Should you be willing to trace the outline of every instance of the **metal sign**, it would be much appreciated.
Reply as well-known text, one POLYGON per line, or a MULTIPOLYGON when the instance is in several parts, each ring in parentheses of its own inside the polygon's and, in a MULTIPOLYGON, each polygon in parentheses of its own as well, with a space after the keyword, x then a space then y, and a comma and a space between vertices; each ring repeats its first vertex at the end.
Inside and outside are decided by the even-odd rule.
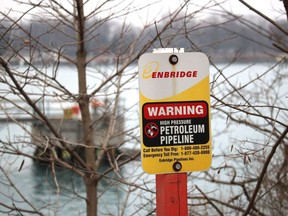
POLYGON ((144 171, 151 174, 186 172, 202 170, 207 170, 210 166, 212 157, 210 111, 209 65, 208 58, 202 53, 148 53, 142 55, 139 60, 139 79, 140 101, 140 111, 141 151, 142 166, 144 171))

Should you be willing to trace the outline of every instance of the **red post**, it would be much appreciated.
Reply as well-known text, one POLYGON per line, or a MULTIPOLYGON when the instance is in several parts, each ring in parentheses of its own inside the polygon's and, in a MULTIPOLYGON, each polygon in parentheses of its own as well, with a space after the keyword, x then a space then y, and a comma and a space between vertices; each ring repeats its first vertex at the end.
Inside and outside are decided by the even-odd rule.
POLYGON ((187 173, 178 173, 176 174, 156 174, 156 210, 157 216, 188 216, 187 197, 187 173))

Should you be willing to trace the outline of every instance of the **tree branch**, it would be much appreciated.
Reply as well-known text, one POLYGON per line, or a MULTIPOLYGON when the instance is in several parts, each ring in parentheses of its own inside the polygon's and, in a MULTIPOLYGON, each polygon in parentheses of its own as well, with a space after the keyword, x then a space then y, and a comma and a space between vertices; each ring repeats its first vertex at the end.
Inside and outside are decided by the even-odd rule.
POLYGON ((250 212, 254 205, 256 197, 260 188, 265 175, 267 171, 269 165, 278 147, 282 142, 282 141, 286 136, 288 132, 288 126, 287 126, 279 138, 273 146, 273 147, 265 162, 258 180, 252 196, 250 200, 249 204, 246 210, 243 215, 243 216, 247 216, 250 212))

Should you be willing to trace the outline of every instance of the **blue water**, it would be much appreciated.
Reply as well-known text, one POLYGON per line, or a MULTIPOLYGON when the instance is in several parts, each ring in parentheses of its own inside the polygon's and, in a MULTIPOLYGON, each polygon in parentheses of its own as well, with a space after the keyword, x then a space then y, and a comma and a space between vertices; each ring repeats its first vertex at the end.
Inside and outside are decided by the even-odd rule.
MULTIPOLYGON (((85 199, 86 193, 83 179, 72 171, 62 168, 56 168, 56 174, 57 184, 51 172, 51 168, 46 166, 40 165, 26 159, 23 168, 19 171, 23 159, 18 158, 14 160, 13 165, 4 167, 6 168, 5 172, 10 176, 8 180, 1 170, 0 179, 0 200, 6 204, 19 209, 33 210, 33 207, 24 202, 22 196, 38 210, 45 215, 86 215, 86 204, 85 199), (9 184, 9 180, 13 181, 14 188, 9 184), (21 196, 17 191, 21 192, 21 196)), ((147 215, 147 210, 139 208, 142 205, 141 196, 146 195, 150 195, 138 188, 145 180, 149 186, 149 181, 144 179, 149 176, 144 177, 139 162, 134 162, 123 167, 116 173, 112 172, 107 175, 108 178, 101 179, 98 185, 98 215, 147 215), (121 181, 130 182, 131 186, 121 183, 121 181), (141 178, 142 183, 137 180, 141 178), (138 187, 133 187, 134 183, 138 187)), ((7 209, 0 206, 0 212, 7 209)), ((27 213, 22 212, 23 215, 31 215, 27 213)), ((18 212, 14 212, 14 216, 18 212)))
MULTIPOLYGON (((0 141, 8 140, 14 143, 13 145, 7 145, 1 144, 0 153, 0 198, 1 202, 8 206, 18 209, 23 209, 31 211, 35 209, 45 215, 86 215, 86 204, 85 200, 86 192, 84 183, 82 178, 72 171, 62 168, 56 167, 56 176, 55 180, 51 172, 51 167, 44 165, 41 166, 30 159, 12 154, 3 154, 1 150, 9 151, 10 148, 22 150, 27 153, 33 153, 31 147, 17 143, 18 138, 26 139, 28 144, 30 138, 24 129, 15 124, 11 123, 0 126, 0 141)), ((101 179, 98 185, 98 215, 145 215, 154 208, 155 202, 148 207, 146 197, 153 199, 154 195, 147 192, 146 187, 150 185, 150 189, 155 191, 154 176, 144 174, 139 161, 134 161, 122 167, 116 172, 111 172, 101 179), (140 207, 145 204, 144 208, 140 207)), ((0 215, 8 215, 8 209, 0 205, 0 215)), ((30 215, 32 213, 12 211, 11 215, 30 215)), ((108 167, 102 166, 100 172, 108 167)))

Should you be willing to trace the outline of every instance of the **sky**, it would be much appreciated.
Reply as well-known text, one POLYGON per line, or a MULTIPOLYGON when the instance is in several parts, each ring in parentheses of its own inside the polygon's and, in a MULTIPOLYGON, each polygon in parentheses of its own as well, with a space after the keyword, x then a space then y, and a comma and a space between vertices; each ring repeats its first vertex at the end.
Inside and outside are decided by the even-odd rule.
MULTIPOLYGON (((148 3, 159 2, 155 4, 151 4, 148 8, 136 12, 133 16, 130 16, 131 20, 134 21, 141 18, 144 23, 150 16, 154 19, 166 12, 174 9, 185 0, 143 0, 127 0, 132 2, 128 6, 136 6, 142 6, 148 3)), ((225 2, 223 5, 225 9, 232 12, 240 15, 247 14, 253 14, 253 12, 246 7, 237 0, 190 0, 189 10, 196 10, 203 6, 207 4, 211 6, 221 2, 225 2)), ((279 0, 244 0, 249 4, 254 7, 261 12, 267 15, 271 18, 277 18, 283 11, 283 3, 279 0)), ((0 6, 2 13, 5 7, 7 12, 10 8, 16 11, 20 11, 26 8, 24 6, 16 3, 12 0, 0 0, 0 6)), ((100 2, 105 0, 94 0, 91 2, 100 2)), ((41 2, 38 0, 33 0, 34 3, 41 2)), ((211 9, 211 14, 217 11, 211 9)), ((58 2, 64 2, 69 0, 62 0, 58 2)), ((114 8, 119 8, 119 5, 116 7, 114 8)), ((120 1, 113 1, 116 2, 122 2, 120 1)), ((23 0, 21 1, 27 1, 23 0)))

